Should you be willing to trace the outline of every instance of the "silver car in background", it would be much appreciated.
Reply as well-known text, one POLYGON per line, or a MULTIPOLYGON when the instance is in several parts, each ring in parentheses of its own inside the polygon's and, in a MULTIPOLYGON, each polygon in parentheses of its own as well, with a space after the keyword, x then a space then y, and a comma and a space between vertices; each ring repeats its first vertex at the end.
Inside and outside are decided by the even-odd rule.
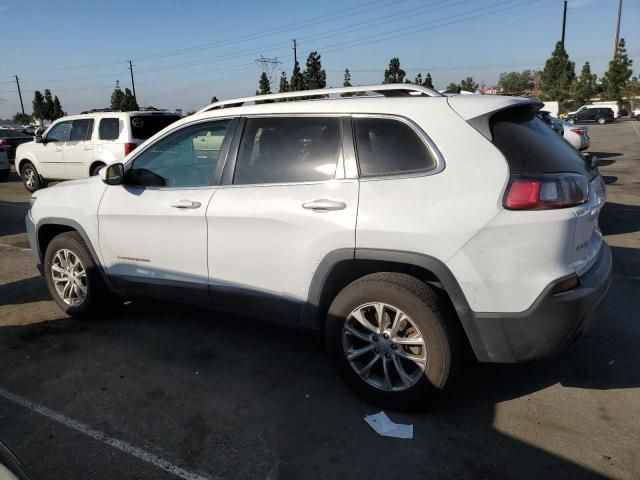
POLYGON ((590 145, 591 140, 588 134, 588 127, 584 125, 579 125, 564 121, 560 121, 563 128, 563 136, 576 150, 581 151, 588 149, 590 145))

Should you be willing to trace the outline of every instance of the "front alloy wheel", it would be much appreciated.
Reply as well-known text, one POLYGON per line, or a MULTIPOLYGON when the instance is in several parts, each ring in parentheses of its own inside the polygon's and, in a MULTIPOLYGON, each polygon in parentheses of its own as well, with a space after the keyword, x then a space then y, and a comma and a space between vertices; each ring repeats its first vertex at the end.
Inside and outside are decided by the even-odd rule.
POLYGON ((367 383, 379 389, 387 391, 401 391, 411 387, 423 376, 427 360, 427 353, 424 340, 420 331, 412 319, 397 307, 384 303, 368 303, 355 308, 348 317, 343 328, 343 346, 346 357, 352 369, 367 383))
POLYGON ((57 294, 64 303, 73 307, 81 305, 86 300, 87 292, 87 278, 86 271, 79 257, 71 251, 67 249, 60 249, 54 254, 51 266, 51 276, 53 284, 57 294))

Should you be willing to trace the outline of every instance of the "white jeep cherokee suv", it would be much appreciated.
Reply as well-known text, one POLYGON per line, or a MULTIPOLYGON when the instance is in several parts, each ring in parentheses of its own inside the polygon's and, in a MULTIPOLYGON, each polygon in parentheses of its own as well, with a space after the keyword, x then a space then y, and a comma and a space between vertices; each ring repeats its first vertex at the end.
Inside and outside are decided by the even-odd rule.
POLYGON ((31 192, 46 186, 48 180, 78 179, 96 175, 99 169, 110 163, 121 161, 131 151, 148 138, 180 118, 177 114, 160 111, 120 112, 107 110, 90 112, 62 118, 53 123, 41 136, 36 136, 35 141, 22 144, 17 148, 15 164, 16 170, 21 177, 26 188, 31 192))
POLYGON ((299 92, 217 102, 163 130, 118 163, 101 170, 98 177, 68 182, 34 194, 26 220, 33 253, 57 304, 74 317, 99 311, 109 294, 158 296, 256 316, 319 330, 343 380, 368 399, 398 408, 413 406, 444 387, 463 363, 469 346, 480 362, 519 362, 558 353, 573 343, 587 328, 610 283, 611 254, 598 229, 598 214, 605 200, 604 184, 597 170, 534 114, 543 105, 535 100, 494 96, 444 96, 432 90, 412 85, 388 85, 299 92))

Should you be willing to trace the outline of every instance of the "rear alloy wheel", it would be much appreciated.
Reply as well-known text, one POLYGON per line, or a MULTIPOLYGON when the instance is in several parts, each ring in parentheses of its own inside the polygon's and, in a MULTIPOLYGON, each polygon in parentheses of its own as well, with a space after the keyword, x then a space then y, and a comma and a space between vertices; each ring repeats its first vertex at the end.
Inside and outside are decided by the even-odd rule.
POLYGON ((449 302, 428 285, 414 277, 405 274, 385 272, 368 275, 353 282, 340 292, 330 306, 326 323, 326 348, 341 377, 351 388, 367 400, 389 408, 402 410, 425 406, 425 402, 450 383, 462 364, 463 354, 458 321, 449 302))
POLYGON ((99 172, 104 166, 105 168, 105 164, 101 163, 97 164, 98 165, 93 166, 90 172, 90 176, 94 176, 98 175, 99 172))
POLYGON ((25 162, 21 168, 21 176, 26 189, 30 192, 34 192, 39 189, 42 188, 43 184, 38 173, 36 169, 31 162, 25 162))
POLYGON ((597 122, 602 125, 604 125, 606 123, 606 119, 602 117, 598 118, 597 122))

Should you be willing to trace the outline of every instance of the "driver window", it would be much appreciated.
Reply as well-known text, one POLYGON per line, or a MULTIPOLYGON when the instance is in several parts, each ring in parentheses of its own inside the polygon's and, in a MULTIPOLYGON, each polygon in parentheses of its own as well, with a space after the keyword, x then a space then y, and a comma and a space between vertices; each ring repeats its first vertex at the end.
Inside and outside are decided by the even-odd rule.
POLYGON ((220 154, 231 120, 220 120, 220 121, 204 123, 184 128, 158 141, 134 159, 133 164, 127 175, 127 184, 143 186, 178 187, 194 187, 210 185, 220 165, 220 154))
POLYGON ((71 129, 71 121, 65 121, 57 124, 53 126, 46 136, 46 140, 49 142, 63 142, 68 141, 71 129))

